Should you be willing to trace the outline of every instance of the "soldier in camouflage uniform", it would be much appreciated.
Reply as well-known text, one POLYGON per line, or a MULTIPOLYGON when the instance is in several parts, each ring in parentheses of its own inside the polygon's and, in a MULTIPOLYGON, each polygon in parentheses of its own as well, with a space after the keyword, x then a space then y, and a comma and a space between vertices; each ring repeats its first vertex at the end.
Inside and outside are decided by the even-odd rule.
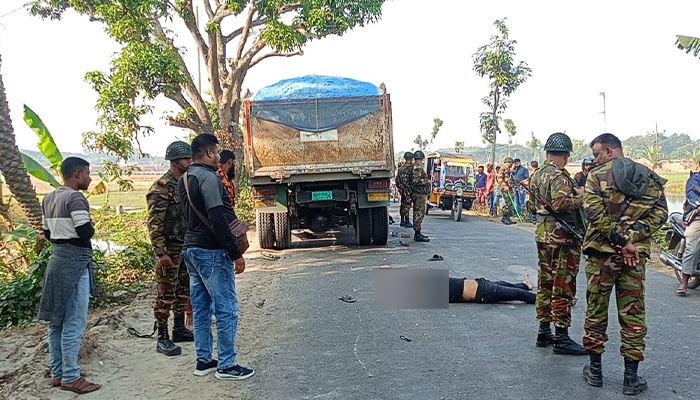
MULTIPOLYGON (((527 204, 528 209, 532 215, 538 215, 538 220, 535 237, 538 254, 538 287, 536 301, 537 319, 539 323, 539 330, 536 343, 536 347, 546 347, 552 344, 554 354, 579 355, 586 355, 584 348, 569 337, 568 330, 571 324, 571 304, 576 292, 576 278, 579 269, 581 250, 581 243, 570 234, 558 227, 556 219, 532 195, 527 204), (556 335, 552 336, 550 325, 553 321, 556 335)), ((577 225, 576 217, 583 204, 583 189, 576 186, 565 168, 572 148, 572 143, 569 137, 562 133, 553 133, 545 143, 546 162, 531 176, 529 186, 532 193, 551 206, 557 215, 573 226, 577 225)))
POLYGON ((422 164, 425 157, 423 152, 419 150, 414 153, 414 160, 409 178, 412 196, 413 208, 413 218, 414 240, 418 242, 429 242, 429 238, 421 233, 422 222, 425 214, 427 203, 427 196, 429 195, 431 186, 430 179, 424 169, 422 164))
POLYGON ((405 227, 412 228, 413 226, 410 221, 410 216, 409 216, 412 198, 410 184, 410 176, 414 159, 414 156, 412 152, 406 152, 404 155, 405 163, 397 170, 396 184, 400 194, 401 203, 400 207, 401 227, 405 227))
POLYGON ((172 342, 194 341, 193 333, 185 327, 185 314, 189 297, 189 276, 181 253, 184 242, 184 236, 187 228, 185 216, 182 210, 178 189, 178 179, 184 174, 191 163, 191 147, 185 142, 178 141, 170 144, 166 150, 165 159, 170 161, 170 169, 152 185, 146 196, 148 209, 148 226, 151 242, 157 257, 155 268, 155 279, 157 283, 157 295, 154 305, 154 315, 156 319, 158 334, 157 352, 170 356, 181 354, 181 348, 172 342), (174 323, 171 341, 168 335, 168 320, 171 309, 174 316, 174 323))
POLYGON ((511 183, 511 179, 513 160, 510 156, 504 159, 504 167, 501 168, 497 175, 497 180, 500 187, 505 204, 502 208, 502 214, 503 214, 501 222, 507 225, 514 224, 516 223, 509 218, 513 215, 513 208, 514 192, 511 183))
POLYGON ((606 133, 593 140, 591 145, 597 166, 590 170, 586 180, 584 203, 590 224, 584 238, 583 251, 588 256, 586 270, 587 280, 587 299, 588 305, 584 329, 583 343, 590 356, 590 363, 584 367, 583 376, 591 386, 603 386, 601 357, 607 339, 608 307, 614 285, 617 303, 618 319, 622 328, 620 353, 624 358, 625 368, 623 386, 623 394, 636 395, 647 389, 647 382, 637 375, 638 363, 644 359, 645 339, 647 331, 645 320, 645 265, 650 253, 650 238, 666 221, 668 213, 663 187, 665 180, 647 168, 624 157, 622 145, 617 137, 606 133))

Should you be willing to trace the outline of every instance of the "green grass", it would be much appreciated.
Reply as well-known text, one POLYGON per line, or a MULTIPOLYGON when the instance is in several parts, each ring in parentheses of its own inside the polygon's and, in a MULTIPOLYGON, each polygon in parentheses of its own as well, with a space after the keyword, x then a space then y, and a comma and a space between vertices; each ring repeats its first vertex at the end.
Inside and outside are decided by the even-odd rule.
POLYGON ((661 174, 662 177, 668 180, 665 186, 665 194, 670 195, 684 195, 686 182, 689 177, 689 173, 677 173, 675 174, 661 174))

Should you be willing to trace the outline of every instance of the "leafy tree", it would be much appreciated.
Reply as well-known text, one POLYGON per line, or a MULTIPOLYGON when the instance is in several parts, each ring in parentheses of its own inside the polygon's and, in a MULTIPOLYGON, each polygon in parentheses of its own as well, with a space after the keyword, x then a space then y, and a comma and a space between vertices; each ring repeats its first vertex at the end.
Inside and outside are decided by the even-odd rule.
POLYGON ((427 139, 425 140, 422 139, 421 135, 416 135, 418 136, 414 139, 414 143, 418 146, 418 150, 424 151, 425 150, 428 148, 429 142, 427 139))
POLYGON ((509 40, 509 32, 504 19, 493 22, 500 34, 491 37, 489 44, 479 47, 477 52, 473 54, 474 70, 481 77, 487 76, 490 81, 490 93, 482 99, 482 103, 490 109, 480 114, 480 127, 484 141, 491 144, 491 159, 495 160, 497 134, 500 130, 499 126, 502 114, 507 107, 508 98, 515 90, 531 76, 531 68, 523 61, 518 62, 514 61, 516 40, 509 40))
POLYGON ((688 154, 688 159, 693 170, 698 170, 699 167, 700 169, 700 148, 696 147, 695 146, 688 154))
POLYGON ((536 138, 533 131, 531 134, 531 140, 526 143, 529 149, 532 150, 532 158, 535 160, 540 161, 540 156, 542 143, 541 142, 537 137, 536 138))
POLYGON ((159 97, 170 99, 176 111, 167 116, 170 125, 188 129, 196 133, 214 132, 225 148, 232 149, 242 160, 242 138, 239 131, 242 86, 249 69, 269 57, 289 57, 303 54, 303 48, 309 41, 333 35, 341 35, 352 29, 379 20, 384 0, 351 0, 337 1, 315 0, 294 1, 286 0, 202 0, 205 17, 201 28, 196 20, 193 0, 162 1, 157 0, 33 0, 29 6, 31 14, 50 19, 61 19, 65 11, 71 9, 89 19, 103 25, 107 34, 121 45, 121 50, 115 55, 109 72, 96 71, 88 72, 85 78, 99 94, 96 109, 101 113, 98 119, 99 131, 84 133, 84 146, 93 151, 105 151, 126 160, 136 153, 143 156, 138 138, 153 133, 153 128, 141 123, 143 116, 152 112, 154 100, 159 97), (184 25, 196 43, 198 55, 202 57, 210 87, 205 97, 196 86, 194 79, 183 59, 184 48, 175 47, 172 27, 177 23, 184 25), (228 28, 231 23, 239 23, 234 29, 228 28))
POLYGON ((676 35, 676 44, 678 49, 686 51, 688 54, 692 52, 693 56, 697 57, 700 53, 700 38, 690 36, 676 35))
MULTIPOLYGON (((0 170, 11 192, 25 214, 31 227, 38 233, 35 248, 37 252, 44 248, 45 241, 42 228, 42 209, 33 186, 23 162, 22 157, 16 144, 14 132, 10 116, 10 112, 6 97, 4 84, 0 72, 0 170)), ((0 58, 0 69, 3 63, 0 58)))
POLYGON ((512 120, 513 119, 505 119, 504 121, 504 125, 508 134, 509 156, 511 156, 512 138, 517 132, 516 133, 516 128, 512 120))
POLYGON ((661 158, 661 147, 656 145, 650 145, 646 147, 642 153, 642 157, 644 157, 651 165, 654 170, 655 170, 660 166, 659 162, 661 158))
POLYGON ((443 123, 442 119, 436 118, 433 120, 434 124, 433 129, 431 133, 431 138, 427 148, 430 148, 440 129, 443 123))
POLYGON ((465 146, 465 142, 461 141, 456 141, 455 144, 455 152, 458 153, 462 153, 464 150, 465 146))

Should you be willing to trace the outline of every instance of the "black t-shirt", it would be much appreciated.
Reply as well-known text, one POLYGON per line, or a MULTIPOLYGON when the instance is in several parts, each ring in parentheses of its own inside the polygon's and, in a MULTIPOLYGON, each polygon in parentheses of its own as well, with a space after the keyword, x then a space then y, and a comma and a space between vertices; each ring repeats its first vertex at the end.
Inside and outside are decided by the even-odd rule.
POLYGON ((187 229, 183 248, 225 249, 233 261, 242 256, 234 238, 227 225, 237 219, 235 212, 232 208, 228 193, 213 167, 200 163, 192 163, 186 174, 191 199, 194 206, 208 219, 212 226, 207 226, 198 216, 189 203, 183 179, 179 181, 178 189, 184 213, 187 219, 187 229))

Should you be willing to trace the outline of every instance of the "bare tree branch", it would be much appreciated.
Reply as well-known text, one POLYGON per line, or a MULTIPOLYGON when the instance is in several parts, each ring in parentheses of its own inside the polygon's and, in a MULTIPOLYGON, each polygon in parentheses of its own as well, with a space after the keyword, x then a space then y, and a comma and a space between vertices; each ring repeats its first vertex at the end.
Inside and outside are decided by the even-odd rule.
MULTIPOLYGON (((244 28, 242 27, 235 30, 228 35, 224 36, 224 43, 228 43, 234 39, 239 36, 244 32, 244 28)), ((268 21, 268 17, 261 17, 250 22, 250 29, 263 25, 268 21)))
MULTIPOLYGON (((210 20, 214 17, 214 12, 211 6, 210 0, 203 0, 205 10, 207 15, 210 20)), ((218 8, 220 6, 220 2, 217 0, 215 2, 217 5, 218 8)))
POLYGON ((282 53, 274 52, 263 55, 259 57, 251 62, 249 68, 251 68, 257 64, 261 61, 267 58, 274 57, 291 57, 304 54, 305 53, 301 50, 293 53, 282 53))
MULTIPOLYGON (((209 49, 202 36, 197 26, 197 22, 193 19, 187 18, 183 18, 186 26, 190 32, 194 39, 196 43, 200 53, 206 60, 209 54, 209 49)), ((191 13, 191 15, 194 15, 192 3, 192 0, 185 0, 185 6, 191 13)), ((205 0, 206 4, 209 0, 205 0)))
POLYGON ((169 116, 167 119, 169 125, 172 126, 192 130, 196 132, 209 131, 211 128, 204 125, 199 125, 194 121, 190 119, 177 119, 179 118, 169 116))
POLYGON ((238 45, 236 55, 236 59, 240 59, 242 57, 243 51, 249 35, 254 14, 256 10, 255 4, 251 3, 247 17, 245 23, 243 27, 242 36, 238 45))
MULTIPOLYGON (((183 111, 190 109, 195 109, 184 96, 181 91, 176 94, 172 95, 165 95, 165 97, 173 101, 178 104, 183 111)), ((194 113, 191 118, 195 124, 202 126, 204 124, 197 114, 198 113, 194 113)))

